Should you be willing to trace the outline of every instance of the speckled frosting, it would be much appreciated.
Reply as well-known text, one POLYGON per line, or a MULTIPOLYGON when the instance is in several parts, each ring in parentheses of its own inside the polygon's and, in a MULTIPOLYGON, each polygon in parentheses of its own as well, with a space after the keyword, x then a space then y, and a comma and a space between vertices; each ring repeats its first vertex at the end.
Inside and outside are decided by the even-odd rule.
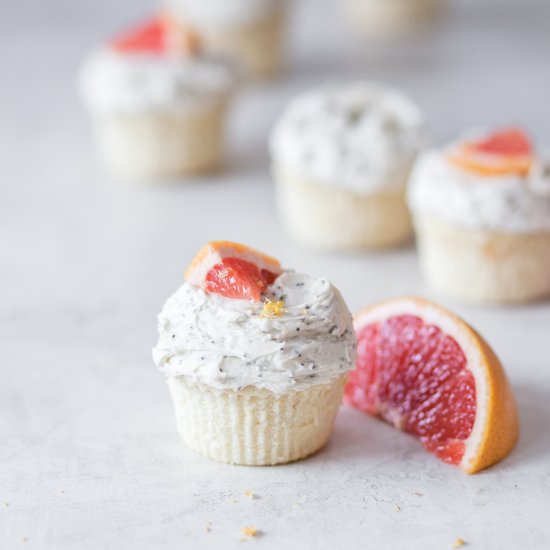
MULTIPOLYGON (((420 157, 412 173, 408 194, 409 206, 414 215, 431 215, 456 226, 473 229, 483 229, 514 233, 529 233, 543 231, 550 231, 550 156, 540 154, 536 157, 532 168, 527 176, 516 174, 501 176, 484 176, 458 167, 449 162, 448 154, 457 148, 457 143, 447 147, 427 152, 420 157)), ((480 131, 474 134, 479 137, 480 131)))
POLYGON ((105 47, 91 54, 80 71, 78 85, 80 94, 84 102, 93 113, 137 113, 141 112, 194 109, 217 102, 225 100, 233 87, 233 76, 230 67, 220 61, 202 57, 191 58, 168 53, 162 55, 142 53, 120 53, 113 49, 105 47))
POLYGON ((168 300, 158 318, 159 340, 153 351, 154 362, 166 376, 186 376, 215 388, 237 390, 247 386, 267 389, 277 393, 305 389, 313 385, 328 383, 354 367, 356 342, 351 316, 340 294, 327 279, 287 271, 282 273, 268 289, 266 299, 285 301, 282 316, 264 315, 264 303, 230 299, 204 291, 185 282, 168 300))
POLYGON ((369 193, 384 189, 403 189, 415 158, 426 142, 426 132, 420 111, 413 102, 400 92, 380 85, 361 82, 352 84, 327 86, 305 93, 292 101, 275 127, 271 139, 271 154, 276 166, 296 173, 316 183, 345 188, 361 193, 369 193))

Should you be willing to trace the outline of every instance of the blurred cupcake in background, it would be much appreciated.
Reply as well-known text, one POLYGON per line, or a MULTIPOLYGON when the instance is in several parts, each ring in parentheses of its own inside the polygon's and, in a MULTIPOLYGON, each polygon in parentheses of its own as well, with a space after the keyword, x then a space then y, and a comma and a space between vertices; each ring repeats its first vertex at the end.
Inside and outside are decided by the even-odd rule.
POLYGON ((84 63, 79 76, 79 89, 84 102, 90 112, 100 157, 107 170, 117 177, 138 180, 170 179, 211 170, 219 166, 222 157, 224 122, 233 81, 232 69, 224 62, 202 56, 196 34, 178 27, 167 17, 159 16, 120 36, 93 52, 84 63))
POLYGON ((388 36, 394 36, 400 33, 410 31, 435 20, 441 11, 443 0, 338 0, 351 26, 365 36, 377 38, 388 36))
POLYGON ((420 263, 428 282, 435 290, 452 298, 474 303, 502 303, 530 301, 550 295, 550 158, 535 152, 528 136, 520 129, 510 129, 497 132, 475 131, 446 147, 425 153, 418 161, 412 176, 409 193, 409 204, 412 211, 417 235, 420 263))
POLYGON ((258 76, 269 76, 277 72, 281 65, 283 32, 285 17, 286 0, 167 0, 167 8, 175 18, 186 25, 190 25, 199 33, 206 52, 229 58, 238 63, 246 74, 258 76))
POLYGON ((412 227, 405 199, 406 184, 413 161, 426 142, 426 133, 421 113, 415 104, 399 91, 366 82, 327 86, 305 93, 291 102, 272 133, 270 147, 281 220, 289 235, 302 244, 321 249, 347 250, 391 247, 405 243, 412 235, 412 227))

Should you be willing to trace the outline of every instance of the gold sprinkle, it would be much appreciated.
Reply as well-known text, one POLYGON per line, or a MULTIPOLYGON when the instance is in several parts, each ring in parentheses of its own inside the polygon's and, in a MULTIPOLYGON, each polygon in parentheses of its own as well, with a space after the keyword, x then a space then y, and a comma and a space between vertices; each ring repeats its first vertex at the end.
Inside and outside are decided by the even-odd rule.
POLYGON ((249 498, 252 499, 256 498, 255 497, 255 495, 252 490, 248 489, 249 490, 244 491, 244 495, 249 498))
POLYGON ((245 538, 241 540, 246 540, 257 536, 258 535, 258 531, 255 527, 251 526, 252 527, 245 527, 241 528, 241 533, 245 538))
POLYGON ((261 318, 271 318, 269 319, 280 317, 287 311, 284 308, 284 301, 272 301, 267 298, 263 305, 263 309, 259 316, 261 318))
POLYGON ((453 544, 452 548, 457 549, 455 548, 459 548, 465 545, 467 543, 461 538, 457 538, 453 544))
POLYGON ((401 511, 401 507, 398 505, 397 504, 394 508, 395 513, 396 512, 400 512, 401 511))

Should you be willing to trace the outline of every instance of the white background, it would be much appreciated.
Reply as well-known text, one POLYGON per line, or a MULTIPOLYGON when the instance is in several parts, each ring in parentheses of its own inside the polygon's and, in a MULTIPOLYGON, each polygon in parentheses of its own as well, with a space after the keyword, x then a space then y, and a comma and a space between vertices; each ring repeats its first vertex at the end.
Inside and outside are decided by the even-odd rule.
POLYGON ((186 185, 139 187, 112 182, 98 170, 89 139, 87 119, 74 93, 75 71, 87 49, 122 25, 154 8, 152 1, 4 1, 0 24, 0 191, 0 549, 165 549, 240 548, 240 527, 255 525, 263 536, 244 544, 268 549, 449 548, 458 536, 477 549, 540 548, 550 546, 550 405, 550 305, 546 304, 504 309, 474 309, 450 305, 485 334, 505 363, 519 402, 522 423, 520 444, 505 463, 471 478, 425 453, 414 439, 348 408, 341 408, 330 445, 311 459, 283 467, 249 468, 215 464, 186 449, 177 436, 168 392, 149 355, 156 338, 156 315, 166 297, 181 283, 185 265, 205 240, 222 238, 246 242, 281 258, 285 265, 329 277, 342 291, 352 310, 386 296, 413 293, 433 297, 420 281, 413 248, 384 253, 349 256, 318 255, 298 248, 286 239, 277 225, 266 148, 266 134, 287 100, 297 91, 332 78, 366 77, 403 87, 422 105, 437 141, 447 140, 470 125, 523 123, 540 142, 550 146, 550 4, 545 0, 462 0, 454 2, 446 21, 414 38, 374 47, 353 38, 328 0, 298 0, 290 34, 291 66, 283 79, 243 91, 232 114, 227 168, 221 175, 186 185), (242 494, 249 488, 259 496, 253 501, 242 494))

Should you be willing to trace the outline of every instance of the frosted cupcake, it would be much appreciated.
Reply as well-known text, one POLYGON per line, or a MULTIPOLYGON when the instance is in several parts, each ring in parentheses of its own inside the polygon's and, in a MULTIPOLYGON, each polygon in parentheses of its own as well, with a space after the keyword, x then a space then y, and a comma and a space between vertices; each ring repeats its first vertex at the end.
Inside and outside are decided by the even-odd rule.
POLYGON ((322 249, 355 249, 391 247, 406 242, 412 235, 411 221, 405 201, 405 188, 411 167, 425 140, 424 124, 419 110, 414 103, 400 92, 381 86, 360 82, 352 84, 325 87, 303 94, 290 103, 274 130, 271 139, 271 154, 281 220, 288 233, 299 243, 322 249))
POLYGON ((351 25, 358 31, 369 37, 379 38, 386 36, 393 36, 419 27, 436 19, 442 7, 442 0, 339 0, 351 25))
POLYGON ((197 42, 193 34, 188 34, 185 41, 181 33, 176 34, 168 19, 159 17, 101 47, 88 58, 81 70, 79 84, 81 95, 92 116, 93 125, 100 156, 106 168, 116 176, 135 180, 173 178, 212 170, 220 164, 223 147, 223 128, 232 82, 231 70, 225 64, 199 55, 197 42))
POLYGON ((550 159, 534 151, 527 135, 522 130, 513 129, 497 132, 474 132, 447 147, 425 153, 419 160, 411 179, 409 201, 416 229, 421 266, 428 282, 435 290, 450 297, 474 303, 504 303, 530 301, 550 295, 550 159))
POLYGON ((243 245, 223 241, 209 243, 201 250, 186 272, 186 281, 168 300, 158 318, 159 340, 153 352, 155 363, 165 375, 174 404, 179 431, 186 444, 199 453, 221 462, 252 465, 269 465, 302 459, 320 449, 328 440, 341 399, 348 371, 354 367, 355 341, 351 317, 339 292, 325 279, 282 269, 278 261, 243 245))
POLYGON ((216 55, 225 56, 239 63, 246 72, 252 75, 267 76, 273 74, 280 68, 281 62, 282 40, 286 0, 168 0, 167 5, 173 15, 180 21, 193 27, 200 35, 206 51, 216 55))

